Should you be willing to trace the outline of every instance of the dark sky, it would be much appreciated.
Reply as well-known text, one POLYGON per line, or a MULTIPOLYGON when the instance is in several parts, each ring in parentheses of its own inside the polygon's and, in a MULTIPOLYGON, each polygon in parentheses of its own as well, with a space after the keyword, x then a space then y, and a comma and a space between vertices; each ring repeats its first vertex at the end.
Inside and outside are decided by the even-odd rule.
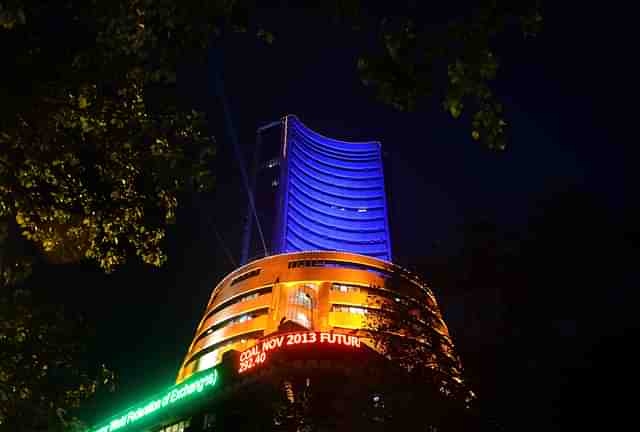
MULTIPOLYGON (((511 37, 498 45, 502 63, 496 88, 505 105, 511 128, 511 145, 505 154, 490 153, 471 140, 464 122, 451 120, 436 102, 426 102, 416 113, 400 113, 373 100, 372 91, 360 85, 354 63, 359 49, 372 43, 366 36, 348 39, 346 33, 316 19, 300 19, 299 15, 276 13, 261 14, 264 25, 273 26, 277 39, 271 47, 256 41, 250 34, 223 38, 205 66, 186 65, 179 75, 180 90, 202 108, 218 113, 212 75, 221 64, 226 92, 243 148, 248 152, 257 126, 280 118, 284 113, 296 114, 306 125, 325 135, 349 140, 380 139, 388 156, 386 166, 391 202, 394 253, 402 263, 433 253, 434 245, 453 241, 466 220, 492 219, 514 230, 523 230, 539 202, 558 192, 575 187, 590 191, 614 217, 622 217, 627 198, 635 189, 637 177, 633 170, 638 154, 629 97, 633 74, 628 67, 632 53, 624 11, 593 9, 583 3, 579 8, 548 2, 543 33, 532 42, 511 37)), ((46 276, 61 286, 68 284, 78 307, 97 320, 95 354, 119 373, 121 385, 118 395, 99 409, 105 413, 171 384, 215 283, 231 268, 214 233, 213 221, 237 260, 240 246, 239 235, 246 204, 236 161, 219 119, 212 122, 219 145, 217 190, 213 195, 185 200, 169 242, 170 263, 160 271, 132 264, 106 277, 89 267, 48 269, 46 276)), ((625 295, 612 286, 613 295, 621 304, 625 295)))

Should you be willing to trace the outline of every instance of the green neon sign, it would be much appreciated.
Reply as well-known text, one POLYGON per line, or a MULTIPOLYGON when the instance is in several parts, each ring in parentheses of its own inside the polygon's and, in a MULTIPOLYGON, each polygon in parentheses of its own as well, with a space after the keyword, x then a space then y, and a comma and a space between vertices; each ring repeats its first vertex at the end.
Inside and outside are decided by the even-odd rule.
POLYGON ((218 377, 217 370, 213 369, 214 370, 204 371, 184 382, 174 386, 157 396, 146 400, 130 408, 101 425, 91 429, 92 432, 110 432, 124 430, 128 425, 136 424, 142 419, 149 418, 150 414, 163 411, 171 407, 180 401, 189 400, 209 390, 215 386, 218 377))

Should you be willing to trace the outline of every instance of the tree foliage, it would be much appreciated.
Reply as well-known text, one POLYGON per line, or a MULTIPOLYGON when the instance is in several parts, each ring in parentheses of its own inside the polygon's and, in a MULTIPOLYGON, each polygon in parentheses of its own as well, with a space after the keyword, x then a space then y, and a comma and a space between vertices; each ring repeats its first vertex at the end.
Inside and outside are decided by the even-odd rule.
POLYGON ((582 382, 594 389, 592 375, 603 358, 596 359, 597 346, 616 329, 624 334, 630 313, 632 303, 634 261, 625 257, 633 255, 633 237, 638 231, 633 205, 619 210, 622 217, 618 218, 603 195, 587 192, 580 186, 552 192, 536 197, 526 225, 516 229, 496 221, 469 221, 459 228, 457 235, 445 242, 457 246, 415 263, 438 291, 441 304, 465 367, 465 378, 478 396, 477 403, 486 414, 499 419, 506 429, 539 430, 572 425, 577 412, 594 401, 576 382, 582 382), (522 418, 532 418, 527 425, 522 425, 522 418))
MULTIPOLYGON (((461 361, 456 353, 446 325, 435 299, 430 291, 424 290, 410 295, 396 294, 392 300, 375 296, 370 302, 366 328, 375 344, 377 350, 408 374, 417 385, 435 389, 445 398, 459 401, 463 405, 469 405, 474 398, 474 394, 463 380, 461 361)), ((407 292, 401 288, 408 285, 406 278, 412 277, 398 270, 386 281, 386 287, 396 293, 407 292)))
POLYGON ((161 246, 168 225, 174 222, 180 191, 210 189, 214 178, 208 167, 214 148, 202 114, 180 106, 173 92, 178 60, 206 47, 217 18, 227 14, 225 2, 210 2, 198 8, 181 8, 173 1, 81 1, 53 2, 33 0, 3 2, 0 6, 0 45, 7 60, 0 71, 0 344, 0 429, 9 431, 32 430, 73 430, 77 425, 70 412, 101 387, 112 383, 112 373, 103 367, 93 372, 86 362, 85 346, 91 339, 85 323, 15 287, 29 275, 33 257, 43 253, 51 262, 64 263, 88 259, 110 272, 134 253, 148 264, 159 266, 167 259, 161 246))
POLYGON ((503 108, 492 85, 497 76, 500 64, 497 42, 499 38, 512 37, 516 28, 524 38, 531 38, 540 31, 542 20, 540 0, 482 0, 446 22, 429 22, 431 6, 419 11, 414 2, 409 2, 405 10, 394 16, 380 15, 375 23, 370 25, 379 36, 383 48, 360 57, 358 65, 363 83, 375 87, 379 99, 401 110, 414 110, 421 98, 434 97, 441 99, 443 109, 455 119, 460 118, 465 110, 469 111, 469 120, 472 138, 492 150, 505 150, 507 145, 507 125, 503 108))
POLYGON ((72 317, 61 307, 45 305, 33 299, 27 291, 17 290, 10 296, 0 297, 0 390, 0 431, 71 430, 79 424, 70 412, 83 401, 101 389, 111 389, 114 383, 114 374, 103 365, 91 375, 87 372, 90 368, 82 361, 86 348, 83 344, 91 339, 82 320, 72 317))
POLYGON ((330 369, 307 367, 292 371, 291 364, 284 361, 266 375, 248 385, 237 392, 231 398, 215 408, 217 421, 215 426, 224 429, 230 427, 240 431, 261 430, 279 432, 346 431, 361 430, 378 431, 401 430, 440 431, 446 432, 479 430, 480 423, 473 412, 453 398, 445 396, 442 392, 423 381, 416 381, 415 377, 391 362, 375 357, 356 365, 354 359, 350 358, 341 365, 338 361, 330 369))
MULTIPOLYGON (((211 188, 213 178, 207 164, 213 153, 213 143, 201 113, 179 107, 175 98, 162 91, 173 87, 178 59, 196 48, 202 51, 206 46, 216 18, 225 12, 220 2, 195 10, 184 10, 172 1, 117 1, 67 2, 61 5, 35 0, 4 7, 3 30, 0 34, 6 56, 15 60, 4 67, 0 129, 0 218, 4 231, 16 229, 54 262, 68 262, 88 258, 108 272, 123 262, 131 251, 146 263, 159 266, 167 259, 161 247, 167 225, 173 222, 180 191, 188 187, 198 190, 211 188)), ((12 234, 4 238, 18 240, 12 234)))

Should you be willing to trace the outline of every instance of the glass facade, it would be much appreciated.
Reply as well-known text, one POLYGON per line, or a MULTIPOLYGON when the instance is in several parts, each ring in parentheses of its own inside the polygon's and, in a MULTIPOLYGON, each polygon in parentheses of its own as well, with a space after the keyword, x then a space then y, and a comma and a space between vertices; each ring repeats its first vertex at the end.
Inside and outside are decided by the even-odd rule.
POLYGON ((302 284, 292 288, 289 292, 286 317, 290 320, 299 324, 308 329, 313 329, 313 316, 317 287, 313 284, 302 284))
POLYGON ((356 253, 390 261, 391 251, 380 142, 346 142, 325 137, 309 129, 294 116, 286 116, 283 122, 281 177, 277 207, 278 214, 274 241, 274 253, 316 250, 332 250, 356 253))

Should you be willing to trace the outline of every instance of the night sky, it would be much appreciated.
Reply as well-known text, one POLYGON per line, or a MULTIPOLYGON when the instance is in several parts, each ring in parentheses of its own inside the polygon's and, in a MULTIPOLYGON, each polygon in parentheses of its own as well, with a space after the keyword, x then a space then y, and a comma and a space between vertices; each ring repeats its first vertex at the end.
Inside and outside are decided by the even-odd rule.
MULTIPOLYGON (((347 140, 380 140, 387 155, 385 167, 390 200, 393 251, 399 263, 412 263, 437 253, 441 247, 455 249, 459 244, 461 226, 470 221, 489 219, 514 232, 523 232, 540 203, 573 188, 588 192, 613 221, 625 219, 636 184, 637 132, 633 134, 635 109, 629 93, 635 86, 629 66, 633 52, 624 11, 592 9, 585 2, 575 7, 548 2, 542 35, 528 42, 511 35, 496 46, 502 61, 495 90, 504 102, 510 125, 510 148, 503 154, 490 153, 471 140, 466 123, 450 119, 437 101, 426 101, 415 113, 401 113, 374 100, 372 90, 361 86, 354 62, 359 51, 373 42, 364 35, 348 39, 349 34, 320 20, 287 13, 265 12, 259 16, 266 27, 275 29, 276 39, 272 47, 258 41, 250 34, 229 36, 218 42, 206 65, 185 64, 178 76, 180 93, 213 116, 212 127, 218 143, 216 192, 205 196, 185 198, 167 245, 171 261, 159 271, 132 263, 110 275, 102 275, 91 266, 49 267, 36 274, 37 280, 67 292, 69 308, 88 315, 98 325, 92 353, 119 373, 121 387, 116 395, 96 408, 96 416, 106 415, 152 392, 171 385, 211 291, 219 279, 232 268, 215 234, 216 228, 237 261, 246 200, 233 150, 224 130, 212 76, 220 67, 236 130, 248 155, 253 144, 256 127, 292 113, 320 134, 347 140)), ((596 346, 599 337, 637 328, 625 290, 637 285, 630 271, 621 284, 603 287, 599 294, 608 311, 600 318, 606 327, 591 340, 596 346)), ((447 303, 444 312, 455 338, 464 305, 447 303)), ((580 335, 584 327, 568 313, 561 331, 567 342, 580 335)), ((532 416, 539 416, 539 401, 526 399, 527 388, 520 395, 532 416)), ((540 291, 553 302, 554 291, 540 291)), ((554 394, 560 390, 551 383, 547 392, 554 394)), ((434 286, 436 297, 447 297, 434 286)))

